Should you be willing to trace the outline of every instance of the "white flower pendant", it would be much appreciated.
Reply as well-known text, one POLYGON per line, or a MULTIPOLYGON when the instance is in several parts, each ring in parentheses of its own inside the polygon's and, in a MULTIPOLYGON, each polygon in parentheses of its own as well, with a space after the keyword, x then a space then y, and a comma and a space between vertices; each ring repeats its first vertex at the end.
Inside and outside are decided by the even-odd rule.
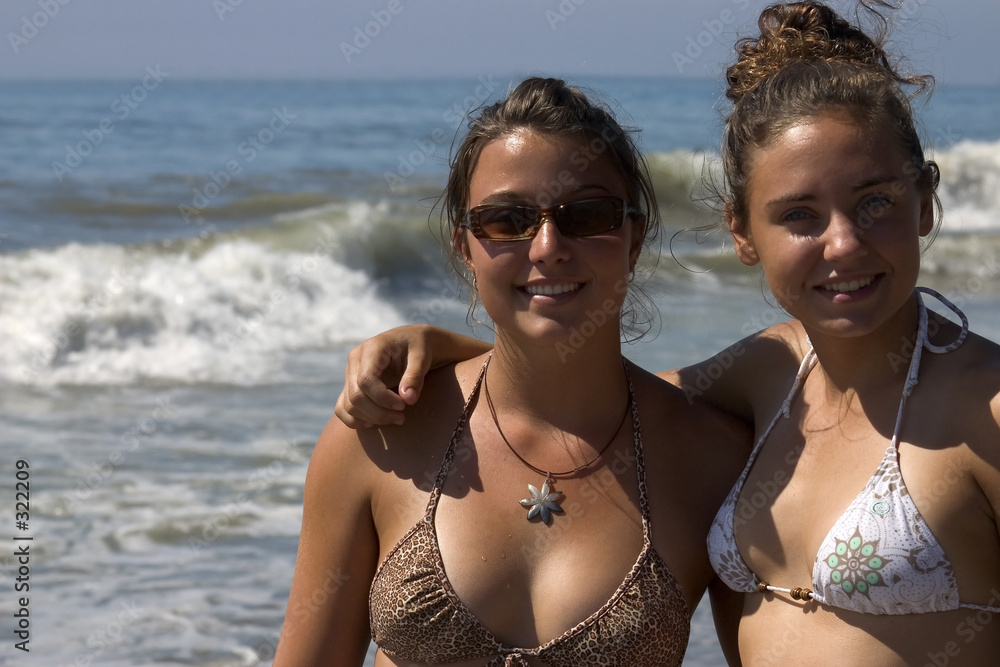
POLYGON ((555 502, 564 494, 550 487, 550 481, 547 477, 540 490, 531 484, 527 485, 531 496, 519 501, 522 506, 529 508, 527 519, 530 520, 539 514, 543 523, 548 523, 552 512, 563 512, 561 506, 555 502))

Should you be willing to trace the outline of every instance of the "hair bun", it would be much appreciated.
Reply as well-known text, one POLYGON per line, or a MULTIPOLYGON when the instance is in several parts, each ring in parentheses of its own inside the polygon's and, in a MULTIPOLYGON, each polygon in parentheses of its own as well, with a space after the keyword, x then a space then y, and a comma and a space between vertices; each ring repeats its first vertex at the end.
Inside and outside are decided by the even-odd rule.
POLYGON ((887 56, 881 45, 884 39, 886 20, 868 5, 863 5, 872 11, 882 25, 882 32, 874 38, 841 17, 828 6, 815 2, 792 2, 772 5, 763 10, 758 19, 759 37, 741 39, 736 43, 737 62, 728 68, 726 74, 727 87, 726 96, 736 102, 766 79, 792 63, 803 62, 836 61, 871 66, 893 72, 887 56))

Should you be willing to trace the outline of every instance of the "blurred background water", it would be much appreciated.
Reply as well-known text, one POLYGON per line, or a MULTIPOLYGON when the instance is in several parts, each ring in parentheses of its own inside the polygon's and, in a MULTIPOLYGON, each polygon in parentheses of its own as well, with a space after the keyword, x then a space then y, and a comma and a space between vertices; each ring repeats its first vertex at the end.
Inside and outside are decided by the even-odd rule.
MULTIPOLYGON (((512 81, 490 78, 427 81, 309 82, 185 82, 160 79, 152 69, 140 90, 133 81, 0 82, 0 431, 11 487, 15 459, 30 461, 32 648, 27 665, 252 665, 269 663, 284 614, 301 520, 302 485, 309 455, 341 388, 346 352, 365 337, 404 322, 422 321, 468 332, 465 302, 440 247, 432 204, 444 184, 449 147, 467 109, 504 94, 512 81)), ((739 265, 718 234, 673 233, 716 220, 700 199, 718 154, 720 106, 715 82, 666 79, 590 79, 572 81, 602 93, 626 123, 643 128, 638 139, 652 166, 665 224, 660 257, 645 260, 651 276, 647 288, 661 315, 655 334, 624 349, 628 357, 655 371, 706 358, 737 338, 786 318, 765 296, 759 273, 739 265)), ((922 112, 925 138, 941 168, 945 226, 924 259, 923 281, 964 306, 976 331, 1000 341, 1000 281, 1000 88, 940 87, 922 112)), ((686 666, 722 665, 705 604, 696 615, 686 666)), ((0 554, 0 584, 12 587, 16 562, 0 554)))

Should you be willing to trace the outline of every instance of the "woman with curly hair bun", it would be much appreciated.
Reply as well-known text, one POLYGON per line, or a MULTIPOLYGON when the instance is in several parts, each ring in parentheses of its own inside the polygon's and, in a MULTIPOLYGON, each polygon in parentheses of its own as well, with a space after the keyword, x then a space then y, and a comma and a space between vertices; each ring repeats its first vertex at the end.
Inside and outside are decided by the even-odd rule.
MULTIPOLYGON (((745 470, 714 521, 708 538, 713 565, 723 582, 745 595, 738 643, 744 664, 789 664, 805 659, 855 665, 985 665, 1000 656, 1000 624, 985 625, 1000 609, 1000 428, 1000 347, 968 331, 968 320, 954 304, 917 285, 922 241, 934 232, 939 219, 938 166, 924 157, 907 92, 924 90, 931 79, 900 75, 884 49, 885 33, 872 37, 821 3, 803 2, 769 6, 759 17, 760 36, 737 44, 738 61, 727 70, 727 96, 734 105, 725 127, 722 151, 726 220, 741 262, 761 266, 772 295, 795 320, 763 331, 743 343, 749 352, 706 399, 754 421, 758 440, 745 470), (953 311, 957 324, 926 309, 924 295, 931 295, 953 311)), ((680 381, 697 376, 696 367, 680 372, 680 381)))

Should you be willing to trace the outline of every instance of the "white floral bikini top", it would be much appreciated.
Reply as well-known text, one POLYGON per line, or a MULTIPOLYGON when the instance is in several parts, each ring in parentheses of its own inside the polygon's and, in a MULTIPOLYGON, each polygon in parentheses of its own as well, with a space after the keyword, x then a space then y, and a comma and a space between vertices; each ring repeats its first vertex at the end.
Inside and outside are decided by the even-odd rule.
POLYGON ((917 287, 919 315, 918 334, 900 404, 892 440, 878 468, 866 486, 837 521, 824 540, 816 556, 812 576, 813 589, 776 587, 761 581, 749 568, 739 552, 735 535, 735 525, 740 493, 758 453, 780 418, 789 416, 791 403, 817 359, 811 348, 802 362, 790 392, 781 409, 757 443, 742 474, 714 519, 708 538, 709 556, 714 569, 722 581, 734 590, 746 593, 771 591, 785 593, 798 600, 814 600, 821 604, 866 614, 897 615, 951 610, 962 607, 1000 612, 1000 608, 961 602, 951 563, 914 504, 900 473, 898 458, 898 442, 906 401, 916 385, 922 349, 937 353, 950 352, 962 344, 968 332, 968 319, 956 306, 932 290, 917 287), (927 339, 927 311, 918 291, 928 292, 952 309, 963 321, 962 333, 956 341, 945 347, 934 346, 927 339))

